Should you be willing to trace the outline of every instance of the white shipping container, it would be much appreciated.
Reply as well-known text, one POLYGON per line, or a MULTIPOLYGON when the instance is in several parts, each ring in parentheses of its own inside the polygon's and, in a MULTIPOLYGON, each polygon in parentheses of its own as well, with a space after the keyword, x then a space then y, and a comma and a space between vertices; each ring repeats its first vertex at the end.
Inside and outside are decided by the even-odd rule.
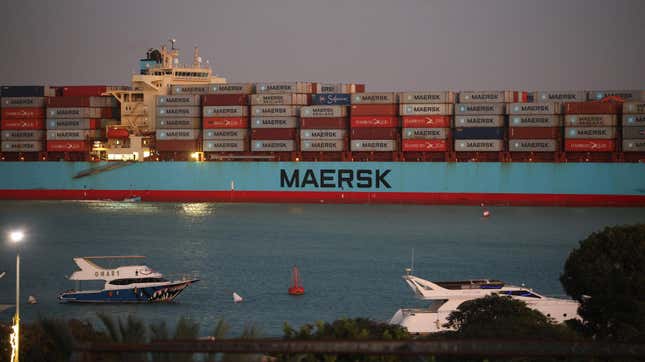
POLYGON ((255 140, 255 139, 251 141, 251 150, 255 152, 261 151, 274 152, 288 152, 295 151, 295 140, 255 140))
POLYGON ((210 88, 208 93, 215 94, 250 94, 254 92, 255 88, 254 84, 250 83, 228 83, 224 84, 211 84, 210 88))
POLYGON ((553 101, 558 102, 579 102, 586 101, 587 96, 586 91, 538 91, 532 93, 535 102, 549 102, 553 101))
POLYGON ((338 140, 301 140, 301 151, 306 152, 308 151, 313 152, 340 152, 345 151, 346 141, 337 139, 338 140))
POLYGON ((282 117, 291 117, 299 115, 299 106, 279 106, 276 105, 272 106, 251 106, 252 116, 264 117, 268 116, 269 117, 275 116, 282 117))
POLYGON ((400 103, 413 104, 423 104, 444 103, 448 103, 452 104, 455 103, 455 93, 451 91, 426 91, 424 92, 403 92, 399 93, 398 97, 400 103))
POLYGON ((397 150, 397 140, 356 140, 352 139, 351 142, 351 151, 358 152, 393 152, 397 150))
POLYGON ((624 102, 623 105, 623 113, 628 114, 645 114, 645 101, 640 102, 638 101, 630 101, 628 102, 624 102))
POLYGON ((565 138, 570 139, 612 139, 616 138, 616 129, 612 127, 565 127, 565 138))
POLYGON ((68 130, 47 130, 47 140, 79 140, 94 139, 101 138, 102 134, 100 130, 68 130))
POLYGON ((443 104, 438 103, 434 104, 399 104, 399 114, 403 116, 422 115, 453 115, 453 104, 443 104))
POLYGON ((582 127, 609 127, 617 125, 617 116, 608 114, 601 114, 597 115, 565 115, 565 126, 582 127))
POLYGON ((211 90, 211 86, 215 86, 215 84, 206 84, 204 85, 175 85, 171 87, 171 94, 176 95, 195 95, 208 94, 211 90))
POLYGON ((622 117, 622 123, 623 127, 630 126, 645 126, 645 114, 624 114, 622 117))
POLYGON ((45 136, 45 131, 41 130, 3 130, 1 132, 3 143, 5 140, 9 141, 42 140, 45 136))
POLYGON ((300 129, 300 138, 304 140, 331 140, 344 139, 347 135, 347 131, 344 129, 300 129))
POLYGON ((101 114, 101 110, 99 108, 77 107, 51 108, 47 108, 47 118, 100 118, 101 114))
POLYGON ((243 152, 248 150, 248 140, 240 139, 234 139, 232 140, 223 140, 211 141, 205 140, 203 143, 203 152, 243 152))
POLYGON ((493 115, 491 116, 456 116, 454 122, 455 127, 504 127, 504 116, 498 115, 493 115))
POLYGON ((43 151, 43 141, 3 141, 1 145, 2 152, 39 152, 43 151))
POLYGON ((248 116, 248 106, 205 106, 202 113, 204 117, 244 117, 248 116))
POLYGON ((201 130, 195 129, 157 129, 156 132, 156 140, 194 140, 198 138, 201 130))
POLYGON ((455 105, 455 115, 503 115, 505 112, 505 103, 460 103, 455 105))
POLYGON ((251 128, 297 128, 298 126, 297 117, 253 117, 251 121, 251 128))
POLYGON ((610 90, 597 90, 595 91, 589 91, 587 94, 587 99, 591 101, 596 101, 601 100, 606 97, 614 96, 619 97, 626 101, 645 101, 645 91, 641 90, 624 90, 620 91, 610 90))
POLYGON ((71 118, 67 119, 46 119, 46 127, 48 130, 69 129, 77 130, 80 129, 92 129, 91 125, 94 121, 92 119, 86 118, 76 119, 71 118))
POLYGON ((450 134, 450 128, 402 128, 402 135, 403 139, 445 139, 449 138, 450 134))
POLYGON ((511 127, 549 127, 549 128, 562 126, 562 116, 556 115, 514 115, 509 117, 509 123, 511 127))
POLYGON ((507 108, 508 115, 547 115, 562 114, 562 104, 554 102, 541 102, 539 103, 510 103, 507 108))
POLYGON ((512 91, 460 91, 459 94, 459 103, 504 103, 512 100, 512 91))
POLYGON ((201 128, 201 118, 197 117, 184 117, 180 118, 156 118, 156 128, 165 129, 197 129, 201 128))
POLYGON ((244 139, 248 137, 248 129, 205 129, 203 132, 203 140, 235 140, 244 139))
POLYGON ((45 108, 45 97, 2 97, 1 102, 2 108, 45 108))
POLYGON ((503 140, 493 139, 486 139, 478 140, 474 139, 470 140, 460 139, 462 140, 455 140, 455 151, 460 152, 498 152, 503 150, 503 140))
POLYGON ((357 93, 352 96, 351 101, 352 104, 392 104, 397 103, 398 99, 397 94, 392 92, 371 92, 367 93, 357 93))
POLYGON ((509 152, 555 152, 559 150, 559 145, 557 140, 553 139, 514 139, 509 141, 509 152))
POLYGON ((156 107, 158 117, 200 117, 201 111, 199 106, 173 106, 169 107, 156 107))
POLYGON ((256 92, 260 94, 265 93, 313 93, 313 84, 310 82, 265 82, 261 83, 256 83, 256 92))
POLYGON ((157 106, 199 106, 201 103, 201 96, 197 95, 163 95, 159 96, 156 96, 156 102, 157 106))
POLYGON ((256 94, 249 96, 251 101, 251 105, 308 105, 308 94, 284 93, 286 94, 256 94))
POLYGON ((645 139, 625 139, 622 144, 624 144, 622 148, 623 152, 645 152, 645 139))
POLYGON ((340 105, 316 105, 314 106, 310 106, 302 107, 300 111, 301 117, 314 118, 330 118, 347 117, 349 113, 347 112, 348 106, 340 105))

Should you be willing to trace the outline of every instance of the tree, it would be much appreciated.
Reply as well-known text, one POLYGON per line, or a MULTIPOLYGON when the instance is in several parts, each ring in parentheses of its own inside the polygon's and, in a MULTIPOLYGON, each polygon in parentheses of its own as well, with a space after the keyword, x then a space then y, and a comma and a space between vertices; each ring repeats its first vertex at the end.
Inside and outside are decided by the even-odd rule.
POLYGON ((582 303, 579 312, 584 321, 582 326, 584 331, 595 338, 626 342, 645 341, 645 224, 609 227, 600 232, 594 233, 580 242, 579 246, 570 253, 560 280, 567 294, 582 303))

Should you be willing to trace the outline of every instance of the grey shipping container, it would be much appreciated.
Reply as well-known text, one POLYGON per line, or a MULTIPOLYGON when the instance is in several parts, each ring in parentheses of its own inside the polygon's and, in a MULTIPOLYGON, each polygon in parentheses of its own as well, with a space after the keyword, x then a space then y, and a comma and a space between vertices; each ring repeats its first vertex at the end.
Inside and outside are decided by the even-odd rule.
POLYGON ((69 118, 71 119, 47 119, 46 124, 46 128, 49 130, 63 130, 70 129, 72 130, 87 129, 97 128, 93 127, 92 123, 96 123, 91 119, 87 118, 83 118, 77 119, 69 118))
POLYGON ((1 99, 2 108, 41 108, 45 107, 45 97, 5 97, 1 99))
POLYGON ((117 99, 111 96, 91 96, 93 97, 89 97, 89 103, 90 107, 111 108, 115 107, 119 107, 119 103, 118 103, 117 99))
POLYGON ((565 127, 565 138, 570 139, 612 139, 616 138, 616 129, 612 127, 565 127))
POLYGON ((455 103, 455 93, 451 91, 426 91, 422 92, 402 92, 398 94, 399 102, 407 104, 422 104, 445 103, 455 103))
POLYGON ((645 114, 624 114, 622 117, 622 122, 623 126, 645 126, 645 114))
POLYGON ((345 151, 346 141, 336 139, 338 140, 305 140, 301 141, 301 151, 306 152, 306 151, 315 152, 340 152, 345 151))
POLYGON ((194 140, 198 138, 201 130, 193 129, 157 129, 156 132, 156 140, 194 140))
POLYGON ((557 140, 553 139, 514 139, 509 141, 509 152, 555 152, 559 150, 559 144, 557 140))
POLYGON ((397 103, 397 94, 392 92, 370 92, 368 93, 357 93, 352 96, 351 101, 352 104, 392 104, 397 103))
POLYGON ((512 92, 508 91, 460 91, 459 94, 459 103, 502 103, 510 101, 510 97, 512 92))
POLYGON ((205 140, 203 143, 203 152, 243 152, 248 150, 248 140, 240 139, 234 139, 232 140, 221 140, 213 141, 205 140))
POLYGON ((299 106, 286 106, 274 105, 272 106, 251 106, 252 115, 260 117, 263 116, 278 116, 282 117, 293 116, 299 116, 299 106))
POLYGON ((645 140, 641 139, 624 139, 622 143, 623 147, 622 148, 623 152, 645 152, 645 140))
POLYGON ((587 99, 591 101, 597 100, 601 100, 606 97, 613 96, 619 97, 626 101, 645 101, 645 91, 639 90, 624 90, 620 91, 610 90, 598 90, 596 91, 589 91, 587 94, 587 99))
POLYGON ((300 131, 300 135, 301 139, 305 140, 331 140, 344 139, 347 135, 347 131, 343 129, 304 129, 300 131))
POLYGON ((250 96, 251 105, 307 105, 308 102, 308 98, 307 94, 286 93, 282 94, 255 94, 250 96))
POLYGON ((3 141, 1 145, 2 147, 2 152, 38 152, 43 151, 43 141, 42 140, 38 141, 3 141))
POLYGON ((455 105, 455 115, 503 115, 505 112, 505 103, 461 103, 455 105))
POLYGON ((453 115, 453 104, 399 104, 399 114, 404 116, 409 115, 453 115))
POLYGON ((184 117, 180 118, 156 118, 156 127, 162 129, 197 129, 201 128, 201 118, 193 117, 184 117))
POLYGON ((158 117, 201 117, 201 112, 200 107, 196 106, 177 106, 173 107, 157 107, 156 109, 158 117))
POLYGON ((608 114, 602 114, 598 115, 565 115, 565 126, 584 127, 606 127, 615 126, 617 123, 617 116, 608 114))
POLYGON ((47 108, 47 118, 100 118, 101 114, 101 110, 98 108, 76 107, 68 107, 64 108, 47 108))
POLYGON ((260 94, 261 93, 313 93, 313 86, 311 82, 263 82, 256 84, 256 92, 260 94))
POLYGON ((549 128, 562 126, 562 116, 556 115, 516 115, 509 117, 509 122, 510 126, 515 127, 549 127, 549 128))
POLYGON ((445 139, 449 138, 450 134, 450 128, 402 128, 402 139, 445 139))
POLYGON ((316 118, 332 118, 345 117, 349 114, 347 112, 348 106, 338 105, 317 105, 315 106, 308 106, 300 108, 301 117, 316 118))
POLYGON ((251 140, 251 150, 255 152, 257 151, 278 152, 288 152, 295 151, 295 140, 251 140))
POLYGON ((355 151, 362 152, 360 151, 371 152, 392 152, 397 150, 397 144, 396 140, 351 140, 351 151, 355 151))
POLYGON ((298 124, 297 117, 253 117, 251 121, 251 128, 297 128, 298 124))
POLYGON ((248 106, 207 106, 203 107, 203 111, 202 113, 204 117, 244 117, 248 115, 248 106))
POLYGON ((176 85, 172 86, 171 91, 172 95, 195 95, 206 94, 210 93, 212 84, 204 84, 202 85, 176 85))
POLYGON ((562 114, 562 104, 554 102, 542 102, 540 103, 510 103, 507 108, 508 115, 547 115, 562 114))
POLYGON ((102 134, 100 130, 75 130, 72 129, 68 130, 47 130, 47 140, 78 140, 95 139, 100 138, 102 134))
POLYGON ((623 127, 622 132, 623 138, 626 139, 645 139, 645 127, 623 127))
POLYGON ((248 129, 205 129, 203 132, 203 140, 235 140, 244 139, 248 137, 248 129))
POLYGON ((201 97, 198 95, 169 95, 163 96, 156 96, 156 104, 159 106, 199 106, 201 103, 201 97))
POLYGON ((468 140, 455 140, 455 151, 460 152, 498 152, 503 150, 503 146, 504 140, 487 139, 479 140, 473 139, 468 140))
POLYGON ((504 116, 500 115, 493 115, 491 116, 456 116, 454 122, 455 127, 504 127, 504 116))
POLYGON ((35 140, 40 140, 44 139, 45 135, 45 131, 41 130, 5 130, 1 131, 3 143, 5 140, 12 141, 35 140))
POLYGON ((250 94, 254 92, 255 88, 254 84, 250 83, 229 83, 225 84, 211 84, 210 88, 208 93, 215 94, 250 94))
POLYGON ((547 102, 551 101, 564 102, 579 102, 586 101, 587 96, 586 91, 538 91, 533 93, 533 97, 536 102, 547 102))
POLYGON ((633 101, 629 101, 631 102, 624 102, 623 105, 623 113, 634 114, 645 114, 645 101, 639 102, 633 101))

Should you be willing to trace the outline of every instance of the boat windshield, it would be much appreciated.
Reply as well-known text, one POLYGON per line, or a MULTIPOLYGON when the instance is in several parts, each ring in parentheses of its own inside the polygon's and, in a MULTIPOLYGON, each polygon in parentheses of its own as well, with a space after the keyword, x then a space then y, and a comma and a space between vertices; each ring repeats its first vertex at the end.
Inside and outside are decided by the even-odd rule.
POLYGON ((525 290, 511 290, 507 291, 500 291, 499 294, 501 295, 516 296, 533 298, 537 298, 537 299, 541 298, 541 297, 529 291, 525 290))
POLYGON ((108 284, 115 285, 127 285, 137 283, 151 283, 166 282, 169 280, 162 278, 127 278, 125 279, 116 279, 109 282, 108 284))

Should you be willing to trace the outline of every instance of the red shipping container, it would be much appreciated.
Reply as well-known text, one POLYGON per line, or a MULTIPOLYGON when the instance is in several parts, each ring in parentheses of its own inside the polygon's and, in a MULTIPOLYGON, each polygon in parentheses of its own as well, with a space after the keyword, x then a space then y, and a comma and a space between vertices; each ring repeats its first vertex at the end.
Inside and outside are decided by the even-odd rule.
POLYGON ((203 119, 203 128, 208 129, 229 128, 233 129, 248 128, 249 126, 249 119, 246 117, 207 117, 203 119))
POLYGON ((86 141, 66 141, 60 140, 58 141, 47 141, 47 151, 52 152, 88 152, 90 149, 90 144, 86 141))
POLYGON ((44 119, 6 119, 8 120, 3 119, 0 124, 0 129, 5 130, 38 130, 45 129, 44 119))
POLYGON ((68 86, 62 87, 62 96, 99 96, 107 90, 107 86, 103 85, 104 86, 68 86))
POLYGON ((529 92, 521 91, 513 91, 512 93, 511 91, 512 102, 516 103, 520 103, 529 102, 529 92))
POLYGON ((114 115, 113 108, 102 107, 101 109, 100 107, 100 118, 114 118, 114 115))
POLYGON ((127 138, 129 137, 129 133, 127 129, 121 128, 113 128, 111 127, 107 129, 107 138, 127 138))
POLYGON ((47 107, 90 107, 90 101, 89 97, 85 96, 69 96, 65 97, 47 97, 47 107))
POLYGON ((348 119, 344 117, 330 118, 305 118, 300 118, 300 128, 303 129, 346 129, 348 124, 348 119))
POLYGON ((256 128, 252 129, 251 138, 261 140, 278 140, 295 139, 297 134, 297 130, 292 128, 256 128))
POLYGON ((567 114, 617 114, 622 108, 622 104, 607 102, 570 102, 564 104, 564 113, 567 114))
POLYGON ((384 139, 394 139, 398 138, 400 134, 398 128, 352 128, 350 138, 359 140, 384 139))
POLYGON ((45 108, 3 108, 1 111, 1 119, 38 119, 45 118, 45 108))
POLYGON ((509 138, 514 139, 555 139, 561 137, 561 128, 557 127, 509 127, 509 138))
POLYGON ((443 152, 448 151, 448 140, 416 140, 404 139, 402 142, 402 151, 407 152, 443 152))
POLYGON ((156 150, 162 152, 194 152, 198 151, 198 144, 197 140, 156 140, 156 150))
POLYGON ((238 105, 248 105, 248 94, 210 94, 208 95, 202 95, 202 106, 215 106, 238 105))
POLYGON ((371 128, 375 127, 384 128, 390 128, 399 127, 399 121, 398 117, 394 116, 352 116, 350 120, 352 128, 371 128))
POLYGON ((604 140, 600 139, 588 140, 575 140, 569 139, 565 141, 565 152, 611 152, 615 151, 616 147, 615 140, 604 140))
POLYGON ((351 116, 393 116, 397 115, 398 109, 398 104, 356 104, 351 106, 351 116))
POLYGON ((432 114, 427 116, 402 116, 402 123, 404 128, 447 128, 451 127, 451 116, 445 115, 433 116, 432 114))

